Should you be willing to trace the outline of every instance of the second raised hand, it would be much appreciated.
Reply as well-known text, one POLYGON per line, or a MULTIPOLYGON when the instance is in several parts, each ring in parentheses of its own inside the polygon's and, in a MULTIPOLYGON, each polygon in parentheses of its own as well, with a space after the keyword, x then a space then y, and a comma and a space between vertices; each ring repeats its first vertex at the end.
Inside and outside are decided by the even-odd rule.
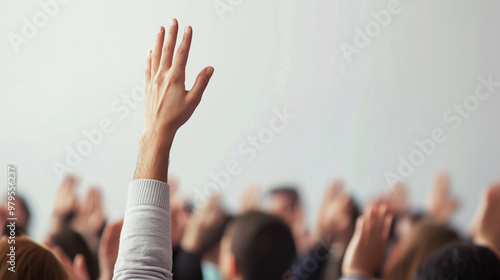
POLYGON ((174 53, 178 29, 177 19, 173 19, 167 31, 162 25, 156 37, 154 49, 148 53, 145 74, 145 125, 141 143, 141 147, 135 179, 153 179, 166 182, 167 178, 168 158, 171 145, 176 132, 191 116, 201 100, 204 91, 214 71, 213 67, 206 67, 199 73, 191 90, 185 90, 185 70, 192 38, 192 28, 188 25, 184 30, 183 38, 174 58, 174 53), (167 33, 166 41, 164 33, 167 33))

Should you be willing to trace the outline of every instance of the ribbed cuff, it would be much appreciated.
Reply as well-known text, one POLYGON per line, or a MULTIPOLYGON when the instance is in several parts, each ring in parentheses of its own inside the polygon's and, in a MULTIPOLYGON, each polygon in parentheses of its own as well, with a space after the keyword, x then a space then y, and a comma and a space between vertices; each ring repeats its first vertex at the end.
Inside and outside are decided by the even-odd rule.
POLYGON ((167 183, 155 180, 149 179, 141 179, 132 181, 129 185, 128 193, 127 208, 139 205, 151 205, 159 207, 164 209, 168 211, 170 210, 169 191, 169 186, 167 183))

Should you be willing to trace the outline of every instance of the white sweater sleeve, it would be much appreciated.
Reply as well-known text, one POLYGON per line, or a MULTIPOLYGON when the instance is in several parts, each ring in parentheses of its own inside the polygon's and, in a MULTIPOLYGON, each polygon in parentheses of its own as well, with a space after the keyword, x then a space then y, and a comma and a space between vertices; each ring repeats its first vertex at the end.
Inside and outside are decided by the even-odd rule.
POLYGON ((169 185, 163 182, 154 180, 136 180, 129 183, 128 193, 128 197, 124 221, 120 239, 118 258, 115 266, 113 279, 172 279, 172 259, 171 226, 169 192, 169 185))

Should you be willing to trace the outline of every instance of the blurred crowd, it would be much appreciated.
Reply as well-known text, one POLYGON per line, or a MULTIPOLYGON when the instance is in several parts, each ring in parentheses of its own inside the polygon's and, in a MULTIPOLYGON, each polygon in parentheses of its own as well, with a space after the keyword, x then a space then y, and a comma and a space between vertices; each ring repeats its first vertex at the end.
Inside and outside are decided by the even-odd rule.
MULTIPOLYGON (((277 186, 265 194, 256 186, 247 188, 240 200, 240 207, 236 213, 231 213, 222 206, 220 197, 216 195, 204 205, 194 207, 180 191, 177 180, 169 178, 171 190, 170 203, 171 207, 173 262, 173 279, 180 280, 197 279, 213 280, 224 279, 220 272, 221 247, 229 225, 234 222, 241 224, 240 228, 232 234, 241 247, 239 252, 235 252, 236 259, 246 262, 251 270, 271 270, 278 266, 285 272, 276 279, 315 279, 319 280, 340 279, 344 275, 356 275, 391 280, 436 279, 432 278, 415 278, 417 274, 429 273, 451 262, 457 262, 464 273, 469 273, 474 277, 458 279, 499 279, 500 263, 498 259, 500 252, 500 184, 495 184, 488 188, 478 205, 477 213, 469 228, 460 230, 452 228, 448 223, 460 206, 460 200, 452 195, 450 180, 446 174, 440 173, 436 178, 425 207, 410 207, 408 188, 399 182, 388 188, 364 206, 358 205, 349 193, 341 180, 334 181, 325 190, 314 228, 307 228, 304 218, 303 201, 297 187, 291 185, 277 186), (380 223, 382 235, 378 236, 376 232, 364 233, 367 222, 380 223), (259 236, 266 222, 275 227, 276 236, 259 236), (495 274, 489 278, 476 278, 479 272, 491 269, 495 274), (356 243, 370 242, 365 251, 357 252, 356 243), (441 262, 436 258, 440 255, 446 255, 450 260, 441 262), (468 265, 462 258, 474 259, 473 265, 468 265)), ((96 187, 89 187, 84 198, 77 196, 78 181, 74 176, 69 176, 64 179, 57 192, 53 208, 51 226, 42 247, 51 252, 65 265, 60 268, 71 272, 73 279, 112 279, 114 266, 118 255, 119 242, 123 219, 110 222, 106 218, 101 190, 96 187)), ((30 207, 19 195, 16 199, 16 231, 17 257, 22 258, 23 251, 37 250, 32 241, 26 234, 30 232, 30 207)), ((32 258, 28 260, 18 259, 19 269, 31 273, 36 273, 36 266, 42 266, 44 259, 32 258)), ((9 228, 3 225, 2 256, 8 255, 9 228)), ((9 210, 5 198, 0 209, 2 221, 7 221, 9 210)), ((8 263, 2 262, 2 273, 7 270, 8 263)), ((27 274, 26 279, 35 279, 27 274)))

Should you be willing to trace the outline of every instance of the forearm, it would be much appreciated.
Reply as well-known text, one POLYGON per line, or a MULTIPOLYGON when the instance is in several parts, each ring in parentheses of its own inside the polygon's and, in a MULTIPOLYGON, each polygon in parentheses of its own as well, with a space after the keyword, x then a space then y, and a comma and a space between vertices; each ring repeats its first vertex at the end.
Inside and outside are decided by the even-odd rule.
POLYGON ((115 267, 113 279, 172 279, 172 259, 171 228, 169 194, 169 187, 166 183, 154 180, 136 180, 130 183, 129 189, 127 206, 120 241, 118 258, 115 267))
POLYGON ((167 130, 163 132, 153 131, 146 131, 141 138, 140 150, 134 180, 145 179, 151 179, 163 182, 167 182, 168 174, 168 166, 170 149, 176 132, 172 130, 167 130))
POLYGON ((138 161, 134 181, 130 183, 129 188, 127 207, 120 241, 119 252, 114 274, 114 279, 129 279, 146 277, 148 279, 172 279, 172 259, 171 226, 169 192, 169 187, 166 183, 168 176, 168 160, 170 148, 173 140, 174 133, 159 133, 148 131, 142 135, 138 161))

